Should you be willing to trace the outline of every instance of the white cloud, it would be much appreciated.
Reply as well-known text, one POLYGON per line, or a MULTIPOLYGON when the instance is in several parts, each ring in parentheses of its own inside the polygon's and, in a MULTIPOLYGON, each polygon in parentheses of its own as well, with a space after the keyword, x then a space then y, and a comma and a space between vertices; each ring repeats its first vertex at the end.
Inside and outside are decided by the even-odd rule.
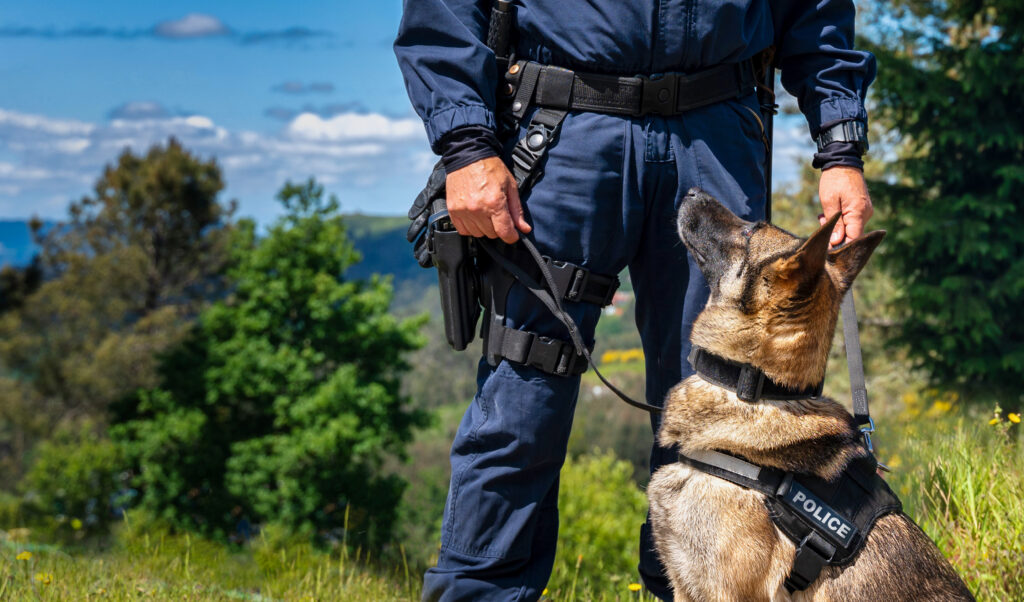
POLYGON ((154 26, 154 32, 157 36, 177 39, 206 37, 228 35, 230 30, 224 23, 217 18, 207 14, 191 13, 179 19, 161 22, 154 26))
POLYGON ((111 163, 127 147, 138 153, 173 136, 202 157, 217 157, 229 186, 226 198, 241 197, 243 214, 254 215, 263 223, 279 210, 270 199, 286 180, 302 180, 313 175, 339 194, 346 209, 370 212, 403 212, 427 177, 431 163, 423 158, 429 154, 421 122, 414 118, 393 118, 378 114, 344 113, 327 119, 308 113, 297 116, 277 133, 231 130, 202 115, 173 116, 151 111, 135 111, 132 118, 115 118, 99 123, 60 119, 0 109, 0 194, 0 217, 26 217, 35 213, 47 218, 59 218, 65 213, 67 202, 87 193, 105 165, 111 163))
POLYGON ((422 122, 417 119, 392 119, 379 114, 344 113, 328 118, 309 112, 303 112, 293 119, 286 130, 290 135, 299 139, 337 141, 375 139, 410 140, 422 136, 423 130, 422 122))

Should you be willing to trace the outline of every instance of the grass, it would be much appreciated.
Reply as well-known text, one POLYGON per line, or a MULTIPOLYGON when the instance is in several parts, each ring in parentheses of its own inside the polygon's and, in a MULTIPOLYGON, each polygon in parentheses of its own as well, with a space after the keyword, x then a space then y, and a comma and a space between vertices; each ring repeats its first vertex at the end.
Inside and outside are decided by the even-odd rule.
MULTIPOLYGON (((418 600, 422 567, 401 560, 385 564, 361 552, 326 552, 269 530, 245 548, 233 548, 185 534, 174 534, 132 516, 103 547, 64 547, 34 543, 27 529, 11 529, 0 542, 0 600, 352 600, 381 601, 418 600)), ((903 500, 907 511, 937 543, 980 600, 1024 600, 1024 440, 1020 424, 1009 422, 1003 412, 995 425, 988 424, 992 414, 959 413, 940 400, 894 417, 880 434, 894 471, 888 479, 903 500)), ((622 569, 633 562, 623 558, 623 542, 630 546, 643 515, 642 503, 624 502, 631 496, 609 495, 630 486, 629 465, 606 454, 593 454, 568 462, 563 480, 574 501, 564 503, 559 555, 545 600, 578 601, 651 600, 629 589, 634 577, 622 569)))

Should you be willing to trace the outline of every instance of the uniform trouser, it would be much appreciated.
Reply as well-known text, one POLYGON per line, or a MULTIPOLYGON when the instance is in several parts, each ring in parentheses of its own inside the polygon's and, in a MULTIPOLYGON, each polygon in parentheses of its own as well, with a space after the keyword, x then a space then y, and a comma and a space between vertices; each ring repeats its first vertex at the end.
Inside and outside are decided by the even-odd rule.
MULTIPOLYGON (((586 112, 568 114, 544 165, 544 175, 523 198, 534 241, 544 255, 576 263, 600 273, 615 274, 628 267, 636 298, 636 318, 646 358, 646 396, 650 404, 661 405, 667 390, 692 373, 688 360, 690 327, 707 299, 707 286, 676 234, 676 216, 680 200, 692 186, 703 188, 744 219, 762 219, 765 199, 764 170, 766 155, 757 103, 753 95, 691 111, 682 116, 629 118, 586 112)), ((461 422, 450 453, 452 476, 445 510, 438 563, 424 575, 424 600, 537 600, 551 573, 557 543, 559 472, 565 457, 580 379, 556 376, 504 361, 494 368, 481 360, 477 378, 478 391, 461 422)), ((567 340, 565 329, 530 293, 517 283, 508 294, 506 325, 567 340)), ((653 547, 647 523, 641 527, 639 572, 646 586, 659 597, 671 599, 671 592, 653 547)), ((602 309, 593 304, 565 303, 589 343, 602 309)), ((675 459, 673 452, 654 446, 651 456, 651 471, 675 459)))

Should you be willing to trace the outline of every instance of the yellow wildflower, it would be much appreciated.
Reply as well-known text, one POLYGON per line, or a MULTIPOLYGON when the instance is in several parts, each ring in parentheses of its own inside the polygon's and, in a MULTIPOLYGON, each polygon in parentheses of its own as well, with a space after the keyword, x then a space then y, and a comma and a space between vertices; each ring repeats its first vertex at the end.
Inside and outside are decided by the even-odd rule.
POLYGON ((547 595, 549 591, 548 588, 544 588, 542 592, 542 596, 546 596, 547 595))
POLYGON ((26 561, 32 559, 32 553, 26 550, 24 550, 17 554, 16 559, 19 560, 26 561))
POLYGON ((995 425, 999 423, 1000 421, 1001 420, 997 417, 993 417, 995 418, 990 419, 988 423, 990 425, 995 425))
POLYGON ((641 591, 642 587, 640 584, 636 583, 631 583, 628 585, 628 589, 632 592, 637 592, 641 591))
POLYGON ((53 575, 49 573, 36 573, 34 577, 35 581, 42 583, 44 585, 49 585, 53 579, 53 575))
POLYGON ((944 413, 949 412, 952 408, 952 403, 947 401, 940 401, 934 401, 933 407, 934 411, 938 413, 944 413))
POLYGON ((1020 415, 1016 413, 1008 413, 1008 418, 1012 423, 1019 424, 1021 421, 1020 415))
POLYGON ((71 525, 74 530, 78 530, 82 528, 83 524, 81 520, 77 518, 73 518, 71 521, 71 525))

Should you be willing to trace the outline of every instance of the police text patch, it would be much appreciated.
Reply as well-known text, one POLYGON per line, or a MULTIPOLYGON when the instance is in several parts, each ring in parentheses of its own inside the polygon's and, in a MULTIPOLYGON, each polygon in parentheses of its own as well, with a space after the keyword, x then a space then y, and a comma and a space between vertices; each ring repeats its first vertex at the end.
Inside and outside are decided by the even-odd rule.
POLYGON ((788 490, 783 497, 783 501, 811 523, 817 526, 817 530, 845 548, 849 546, 857 531, 856 527, 848 520, 822 501, 815 495, 795 481, 792 481, 788 490))

